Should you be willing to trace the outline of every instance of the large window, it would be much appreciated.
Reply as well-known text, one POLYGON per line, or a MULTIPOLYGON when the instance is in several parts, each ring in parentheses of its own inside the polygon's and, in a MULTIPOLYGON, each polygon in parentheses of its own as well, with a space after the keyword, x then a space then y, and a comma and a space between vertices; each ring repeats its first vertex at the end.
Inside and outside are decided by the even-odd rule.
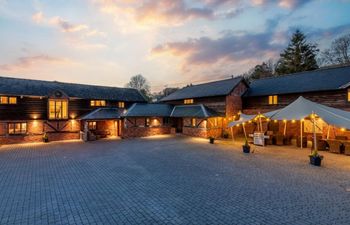
POLYGON ((12 135, 21 134, 26 134, 27 130, 27 123, 23 122, 19 122, 17 123, 8 123, 8 134, 12 135))
POLYGON ((16 97, 0 96, 0 104, 17 104, 17 97, 16 97))
POLYGON ((118 102, 118 107, 121 108, 125 108, 125 102, 118 102))
POLYGON ((91 100, 90 103, 91 106, 95 107, 106 106, 106 101, 104 100, 91 100))
POLYGON ((50 99, 49 102, 49 119, 67 119, 68 117, 68 102, 67 100, 57 99, 50 99))
POLYGON ((97 128, 97 122, 95 121, 92 121, 88 122, 88 129, 91 130, 96 130, 97 128))
POLYGON ((277 95, 273 95, 268 97, 268 101, 269 105, 277 105, 278 103, 278 96, 277 95))
POLYGON ((193 104, 194 103, 194 99, 184 99, 184 104, 193 104))

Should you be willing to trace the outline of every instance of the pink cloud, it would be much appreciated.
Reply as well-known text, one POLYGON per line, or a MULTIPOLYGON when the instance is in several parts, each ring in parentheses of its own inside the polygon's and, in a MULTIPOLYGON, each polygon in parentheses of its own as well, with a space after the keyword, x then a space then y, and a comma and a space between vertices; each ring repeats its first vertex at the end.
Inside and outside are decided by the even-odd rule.
POLYGON ((35 55, 37 56, 19 57, 14 63, 8 64, 4 64, 0 65, 0 71, 4 71, 13 72, 18 70, 27 69, 32 67, 41 66, 48 64, 66 63, 70 63, 69 59, 60 58, 47 55, 35 55))

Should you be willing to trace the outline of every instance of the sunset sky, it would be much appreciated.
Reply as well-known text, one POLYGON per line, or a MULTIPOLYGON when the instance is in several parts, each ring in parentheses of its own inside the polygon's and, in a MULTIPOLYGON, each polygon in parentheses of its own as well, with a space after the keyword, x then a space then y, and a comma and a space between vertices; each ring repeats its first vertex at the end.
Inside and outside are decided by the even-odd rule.
POLYGON ((338 36, 350 32, 350 0, 252 0, 248 1, 234 0, 173 0, 153 1, 129 0, 0 0, 0 76, 7 76, 23 78, 51 80, 113 86, 124 86, 133 75, 142 74, 149 80, 153 91, 161 90, 166 86, 182 86, 187 84, 225 78, 231 75, 238 75, 264 60, 277 58, 281 50, 287 45, 289 36, 298 27, 314 42, 318 42, 321 50, 329 46, 330 42, 338 36))

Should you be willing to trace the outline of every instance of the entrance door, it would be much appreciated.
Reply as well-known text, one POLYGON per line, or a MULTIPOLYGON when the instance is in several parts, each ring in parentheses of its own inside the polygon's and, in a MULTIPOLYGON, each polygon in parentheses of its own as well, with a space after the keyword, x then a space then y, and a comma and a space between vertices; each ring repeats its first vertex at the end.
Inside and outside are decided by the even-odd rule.
POLYGON ((176 133, 182 133, 183 125, 183 119, 181 118, 177 118, 176 121, 176 125, 175 123, 176 129, 176 133))

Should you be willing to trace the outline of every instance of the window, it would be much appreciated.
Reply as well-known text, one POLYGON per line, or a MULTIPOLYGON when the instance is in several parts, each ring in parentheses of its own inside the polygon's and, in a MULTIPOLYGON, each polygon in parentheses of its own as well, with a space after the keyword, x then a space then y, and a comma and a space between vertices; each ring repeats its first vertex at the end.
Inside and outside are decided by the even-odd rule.
POLYGON ((193 104, 194 102, 194 100, 192 99, 184 99, 184 104, 193 104))
POLYGON ((104 100, 91 100, 90 102, 90 106, 98 107, 101 106, 106 106, 106 101, 104 100))
POLYGON ((192 127, 196 127, 196 120, 197 119, 193 118, 191 120, 191 125, 192 127))
POLYGON ((151 119, 147 118, 145 120, 145 126, 148 127, 150 126, 150 120, 151 119))
POLYGON ((125 108, 125 103, 123 102, 118 102, 118 107, 121 108, 125 108))
POLYGON ((23 122, 19 122, 17 123, 8 123, 8 134, 12 135, 21 134, 25 134, 27 131, 27 123, 23 122))
POLYGON ((97 128, 97 122, 95 121, 90 121, 92 122, 88 122, 88 129, 91 130, 96 130, 97 128))
POLYGON ((0 104, 17 104, 17 97, 16 97, 0 96, 0 104))
POLYGON ((347 97, 347 101, 350 102, 350 89, 348 89, 347 97))
POLYGON ((272 95, 274 96, 270 96, 269 95, 268 100, 269 105, 277 105, 278 103, 278 96, 276 95, 272 95))
POLYGON ((17 104, 17 97, 9 97, 9 104, 17 104))
POLYGON ((66 100, 58 100, 53 99, 49 100, 49 119, 67 119, 68 117, 68 101, 66 100))

